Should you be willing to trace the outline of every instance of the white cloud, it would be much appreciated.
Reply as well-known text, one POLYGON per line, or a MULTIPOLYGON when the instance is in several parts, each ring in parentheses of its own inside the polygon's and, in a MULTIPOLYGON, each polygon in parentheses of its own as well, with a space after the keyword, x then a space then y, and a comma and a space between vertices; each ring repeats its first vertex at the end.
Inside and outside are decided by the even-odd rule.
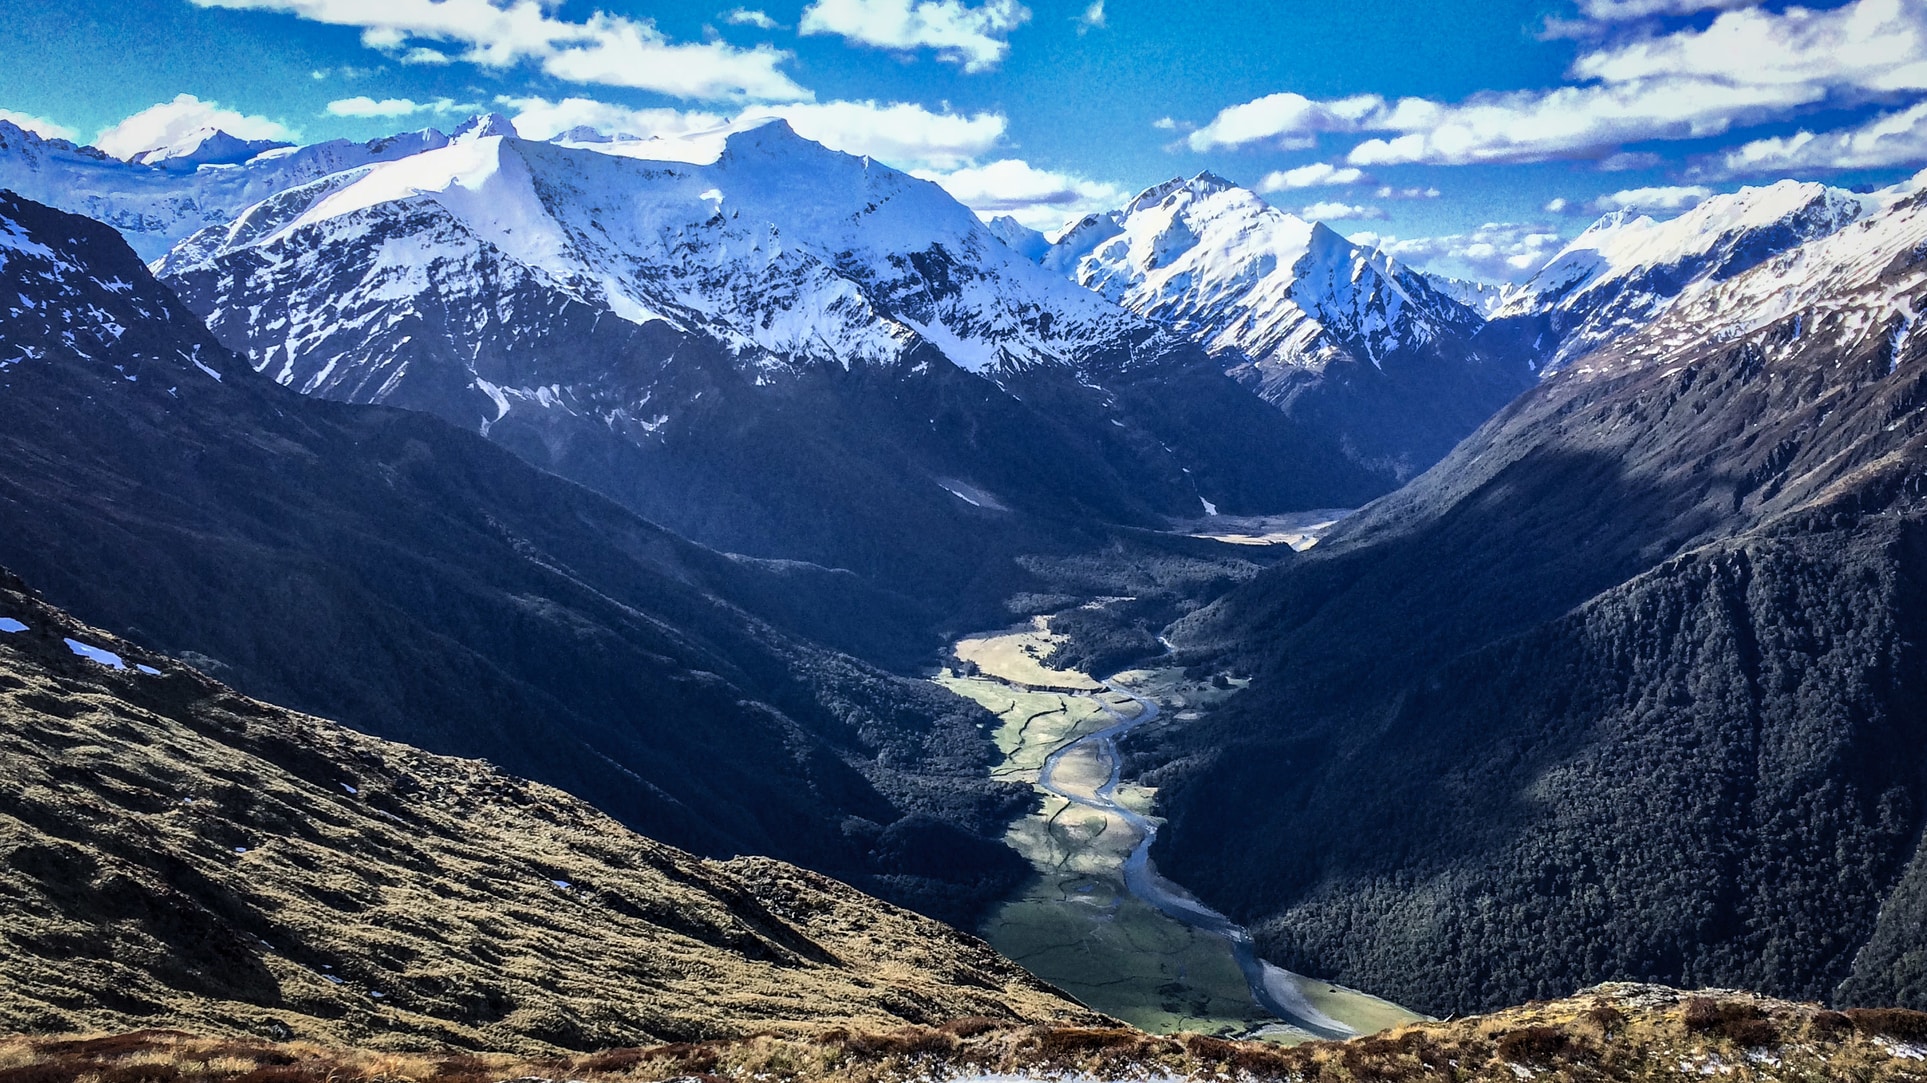
POLYGON ((1540 224, 1488 223, 1463 234, 1404 239, 1368 232, 1353 234, 1350 239, 1362 245, 1375 246, 1402 263, 1425 270, 1448 275, 1495 281, 1522 281, 1541 267, 1567 243, 1560 234, 1540 224))
POLYGON ((1060 226, 1066 219, 1092 211, 1116 207, 1131 195, 1120 186, 1041 169, 1021 160, 1006 159, 947 172, 925 171, 918 174, 941 185, 955 198, 981 215, 1008 214, 1028 226, 1042 230, 1060 226))
POLYGON ((1362 170, 1354 167, 1339 167, 1321 162, 1267 174, 1259 183, 1258 189, 1263 192, 1271 192, 1318 187, 1348 186, 1369 180, 1362 170))
MULTIPOLYGON (((1344 160, 1350 165, 1518 163, 1590 158, 1612 168, 1637 168, 1652 162, 1651 153, 1625 154, 1620 149, 1630 142, 1716 137, 1740 126, 1781 118, 1790 110, 1823 104, 1849 104, 1884 95, 1927 89, 1927 4, 1919 0, 1852 0, 1836 10, 1740 8, 1721 12, 1707 27, 1658 32, 1643 23, 1617 33, 1613 42, 1583 51, 1570 68, 1572 83, 1550 89, 1478 93, 1456 104, 1419 98, 1392 101, 1373 95, 1319 101, 1293 93, 1277 93, 1227 108, 1188 140, 1194 150, 1311 140, 1323 133, 1387 133, 1355 144, 1344 160)), ((1597 19, 1629 19, 1735 7, 1724 0, 1595 0, 1587 9, 1597 19)))
POLYGON ((1163 131, 1175 131, 1180 127, 1179 123, 1175 118, 1168 116, 1163 116, 1152 122, 1152 128, 1163 131))
POLYGON ((1713 195, 1713 190, 1704 186, 1656 186, 1624 190, 1594 199, 1589 206, 1600 213, 1623 209, 1647 212, 1674 212, 1689 209, 1713 195))
POLYGON ((1566 214, 1572 207, 1571 202, 1564 197, 1556 197, 1545 204, 1543 209, 1547 213, 1558 215, 1566 214))
POLYGON ((334 116, 358 118, 391 118, 429 112, 438 113, 464 112, 473 113, 480 111, 480 105, 456 103, 453 99, 443 98, 423 103, 404 98, 374 99, 368 96, 358 96, 329 102, 325 111, 334 116))
POLYGON ((974 7, 960 0, 814 0, 803 12, 798 31, 803 34, 833 34, 861 44, 902 51, 931 48, 944 60, 960 64, 965 72, 981 72, 996 67, 1008 53, 1008 34, 1029 19, 1031 12, 1016 0, 991 0, 974 7))
POLYGON ((425 47, 416 47, 407 50, 398 58, 401 63, 411 65, 445 66, 454 62, 452 57, 440 51, 425 47))
POLYGON ((547 0, 515 0, 502 7, 489 0, 192 0, 197 6, 278 11, 329 24, 362 28, 364 45, 392 53, 423 41, 452 44, 463 49, 455 59, 495 68, 534 61, 549 75, 568 81, 644 89, 682 98, 776 100, 801 99, 811 95, 778 68, 790 55, 763 44, 746 50, 720 42, 673 43, 649 21, 597 12, 581 23, 549 16, 547 0))
POLYGON ((1378 188, 1375 193, 1376 198, 1383 199, 1409 200, 1420 199, 1438 199, 1442 193, 1439 188, 1431 186, 1418 186, 1399 188, 1387 185, 1378 188))
POLYGON ((1190 134, 1187 141, 1192 149, 1201 152, 1223 147, 1240 146, 1272 139, 1301 137, 1321 132, 1347 132, 1361 130, 1362 121, 1384 110, 1386 100, 1376 95, 1364 95, 1326 101, 1315 101, 1297 93, 1286 92, 1269 95, 1223 110, 1208 124, 1190 134))
POLYGON ((1664 16, 1681 16, 1709 10, 1728 10, 1756 5, 1760 0, 1581 0, 1579 6, 1583 15, 1590 19, 1607 22, 1628 21, 1664 16))
POLYGON ((974 165, 1004 142, 1007 118, 997 113, 964 114, 932 111, 918 104, 865 101, 804 102, 746 107, 734 116, 660 108, 636 109, 579 97, 553 101, 537 97, 501 97, 497 102, 515 111, 512 119, 518 131, 530 138, 545 139, 581 125, 612 135, 672 135, 718 127, 727 123, 781 117, 801 136, 838 151, 868 156, 902 169, 948 171, 974 165))
POLYGON ((762 10, 739 7, 723 14, 723 19, 730 24, 751 26, 765 30, 776 30, 779 25, 776 20, 762 10))
POLYGON ((496 99, 497 103, 515 111, 510 120, 524 138, 545 140, 578 127, 587 127, 608 135, 628 135, 644 138, 676 135, 719 127, 728 121, 726 117, 712 113, 664 108, 636 109, 578 97, 552 101, 538 97, 503 96, 496 99))
POLYGON ((1105 0, 1093 0, 1077 19, 1078 25, 1078 32, 1082 34, 1092 29, 1103 29, 1107 27, 1105 7, 1105 0))
POLYGON ((1574 76, 1616 83, 1655 78, 1712 78, 1737 86, 1849 87, 1875 92, 1927 89, 1927 7, 1916 0, 1857 0, 1830 12, 1792 6, 1778 13, 1759 8, 1724 12, 1704 30, 1686 30, 1647 38, 1581 55, 1573 64, 1574 76))
POLYGON ((1725 153, 1711 171, 1722 176, 1782 175, 1792 172, 1826 172, 1849 169, 1911 165, 1927 162, 1927 101, 1901 111, 1877 116, 1856 127, 1818 134, 1803 129, 1793 135, 1752 141, 1725 153))
POLYGON ((1813 103, 1825 95, 1819 89, 1797 84, 1768 87, 1742 87, 1711 79, 1654 79, 1619 85, 1569 86, 1543 92, 1527 91, 1480 95, 1454 106, 1408 98, 1366 119, 1360 129, 1404 132, 1393 137, 1368 139, 1352 148, 1345 160, 1354 165, 1520 163, 1577 158, 1605 158, 1623 143, 1645 140, 1700 138, 1722 134, 1737 124, 1776 118, 1788 109, 1813 103))
POLYGON ((975 163, 1001 145, 1007 128, 1007 118, 997 113, 964 114, 932 111, 920 105, 900 103, 883 104, 872 101, 835 101, 752 107, 742 114, 743 119, 780 115, 798 134, 835 150, 872 157, 899 168, 949 170, 975 163))
POLYGON ((6 109, 0 109, 0 119, 9 122, 22 129, 48 139, 60 139, 74 141, 78 140, 78 134, 75 130, 45 118, 22 112, 6 109))
POLYGON ((1373 206, 1354 204, 1338 201, 1321 201, 1304 206, 1297 211, 1298 216, 1310 221, 1383 219, 1387 216, 1382 209, 1373 206))
POLYGON ((291 140, 297 134, 282 124, 263 116, 246 115, 183 92, 170 102, 158 104, 136 113, 101 131, 94 140, 95 147, 116 157, 129 158, 143 151, 171 144, 201 128, 216 128, 243 140, 291 140))

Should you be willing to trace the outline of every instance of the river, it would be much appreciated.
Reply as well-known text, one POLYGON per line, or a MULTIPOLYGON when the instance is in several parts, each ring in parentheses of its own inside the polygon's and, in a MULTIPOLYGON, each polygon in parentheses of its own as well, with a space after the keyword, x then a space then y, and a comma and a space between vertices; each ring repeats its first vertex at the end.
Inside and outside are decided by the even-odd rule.
POLYGON ((1157 1032, 1192 1030, 1296 1040, 1349 1037, 1420 1018, 1390 1002, 1280 969, 1259 956, 1247 931, 1159 873, 1149 855, 1160 822, 1150 814, 1152 791, 1122 781, 1119 741, 1174 709, 1180 723, 1237 690, 1185 679, 1173 670, 1140 670, 1103 681, 1045 665, 1053 641, 1046 624, 1029 626, 960 641, 957 654, 977 669, 970 677, 952 676, 942 683, 985 704, 1004 720, 996 737, 1007 758, 999 776, 1031 782, 1044 796, 1042 808, 1014 826, 1007 840, 1037 866, 1039 875, 1024 893, 996 912, 981 932, 1000 951, 1097 1009, 1157 1032))

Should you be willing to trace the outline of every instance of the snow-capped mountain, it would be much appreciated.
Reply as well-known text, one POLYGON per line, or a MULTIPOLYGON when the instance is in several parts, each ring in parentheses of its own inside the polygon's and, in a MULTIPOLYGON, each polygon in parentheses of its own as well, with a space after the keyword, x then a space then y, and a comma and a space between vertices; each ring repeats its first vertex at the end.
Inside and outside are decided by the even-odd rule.
POLYGON ((241 140, 215 129, 203 129, 167 146, 147 149, 125 162, 94 148, 42 137, 0 119, 0 186, 45 204, 106 222, 118 229, 144 260, 157 259, 182 238, 210 225, 227 222, 245 208, 284 189, 347 168, 406 156, 448 143, 448 137, 432 128, 362 143, 338 140, 302 147, 241 140))
POLYGON ((1682 215, 1665 221, 1620 210, 1602 217, 1545 265, 1495 312, 1487 334, 1494 348, 1528 353, 1542 371, 1554 371, 1618 338, 1646 327, 1672 306, 1701 295, 1752 268, 1861 218, 1873 204, 1865 197, 1816 183, 1788 181, 1709 198, 1682 215))
POLYGON ((308 394, 426 410, 474 430, 700 540, 734 550, 888 572, 927 589, 941 581, 929 564, 961 576, 997 551, 980 537, 994 527, 1003 546, 1022 535, 1001 514, 1147 523, 1212 507, 1332 506, 1371 495, 1380 485, 1340 455, 1329 438, 1292 423, 1236 385, 1196 347, 1025 259, 934 183, 803 140, 780 121, 665 139, 523 141, 503 120, 483 118, 442 146, 397 160, 351 168, 282 191, 179 244, 156 268, 221 339, 279 382, 308 394))
POLYGON ((1065 231, 1042 262, 1109 300, 1199 342, 1235 376, 1295 416, 1343 423, 1354 456, 1400 480, 1425 467, 1522 386, 1524 381, 1474 356, 1468 344, 1483 316, 1436 286, 1433 281, 1320 225, 1274 208, 1256 194, 1209 173, 1148 188, 1118 212, 1088 216, 1065 231), (1328 413, 1321 397, 1350 400, 1336 413, 1328 413))
POLYGON ((185 242, 159 265, 163 276, 198 278, 247 263, 249 276, 227 288, 212 321, 218 331, 245 317, 257 325, 237 331, 253 342, 275 342, 258 360, 304 391, 334 392, 339 383, 394 364, 407 342, 373 339, 365 356, 343 357, 344 330, 382 319, 426 293, 485 307, 498 275, 541 285, 637 326, 656 321, 718 340, 752 366, 894 364, 920 343, 933 344, 952 362, 971 371, 1003 373, 1032 366, 1073 363, 1129 343, 1139 323, 1041 271, 1008 248, 937 186, 868 160, 832 152, 797 137, 782 120, 691 141, 616 141, 590 148, 517 140, 499 121, 455 138, 448 146, 288 190, 185 242), (267 303, 315 249, 329 252, 329 305, 283 312, 267 303))
POLYGON ((1842 355, 1884 355, 1886 376, 1893 373, 1902 358, 1917 347, 1916 324, 1927 303, 1927 194, 1916 182, 1914 193, 1883 206, 1881 200, 1828 191, 1823 198, 1853 221, 1778 254, 1729 279, 1709 282, 1675 300, 1662 316, 1629 335, 1585 356, 1569 370, 1575 376, 1614 373, 1653 364, 1663 365, 1725 344, 1751 339, 1778 325, 1765 350, 1769 357, 1799 355, 1817 346, 1842 355))
POLYGON ((173 141, 147 148, 127 156, 125 160, 138 165, 157 166, 171 170, 192 171, 204 165, 239 165, 269 151, 294 147, 292 143, 273 140, 245 140, 216 128, 203 126, 173 141))
POLYGON ((1003 215, 991 219, 987 224, 988 229, 1014 251, 1034 263, 1040 263, 1051 248, 1051 243, 1043 233, 1024 225, 1011 216, 1003 215))
POLYGON ((1062 238, 1051 260, 1088 289, 1203 342, 1214 354, 1237 354, 1262 368, 1286 365, 1319 372, 1336 360, 1357 359, 1378 364, 1384 356, 1477 327, 1478 316, 1433 289, 1421 276, 1401 274, 1373 251, 1353 244, 1332 230, 1269 206, 1257 195, 1207 172, 1188 180, 1175 179, 1147 190, 1109 218, 1112 227, 1081 223, 1062 238))

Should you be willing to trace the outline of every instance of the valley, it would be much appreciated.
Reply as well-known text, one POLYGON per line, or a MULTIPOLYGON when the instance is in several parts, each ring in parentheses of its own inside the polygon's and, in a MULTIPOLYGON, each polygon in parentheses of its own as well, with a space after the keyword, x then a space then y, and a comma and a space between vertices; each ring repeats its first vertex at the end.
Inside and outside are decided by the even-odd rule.
POLYGON ((992 775, 1031 783, 1041 796, 1039 806, 1012 826, 1006 839, 1036 870, 1020 895, 991 913, 981 932, 1000 952, 1089 1006, 1154 1033, 1200 1032, 1292 1042, 1372 1033, 1421 1018, 1384 1000, 1280 969, 1257 956, 1249 934, 1160 874, 1148 855, 1160 822, 1152 813, 1155 790, 1123 781, 1120 744, 1133 730, 1158 723, 1168 713, 1181 725, 1240 691, 1245 681, 1188 680, 1178 668, 1133 669, 1100 682, 1081 672, 1050 668, 1057 639, 1040 616, 1028 625, 960 640, 955 653, 967 675, 948 670, 937 682, 998 715, 996 741, 1005 758, 992 775))

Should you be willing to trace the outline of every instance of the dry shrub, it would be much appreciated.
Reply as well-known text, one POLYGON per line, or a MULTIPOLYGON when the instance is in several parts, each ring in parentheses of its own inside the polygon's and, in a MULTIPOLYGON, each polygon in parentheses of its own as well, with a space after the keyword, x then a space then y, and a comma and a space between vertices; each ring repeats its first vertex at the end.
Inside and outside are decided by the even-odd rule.
POLYGON ((1137 1052, 1144 1044, 1145 1035, 1138 1031, 1124 1028, 1054 1028, 1038 1034, 1038 1046, 1043 1057, 1048 1060, 1070 1059, 1104 1053, 1137 1052))
POLYGON ((627 1047, 602 1051, 576 1058, 572 1063, 572 1074, 607 1073, 617 1073, 630 1070, 646 1059, 653 1059, 657 1056, 656 1051, 637 1047, 627 1047))
POLYGON ((1837 1011, 1823 1010, 1814 1014, 1808 1021, 1808 1028, 1816 1037, 1836 1037, 1851 1031, 1854 1027, 1852 1020, 1845 1014, 1837 1011))
POLYGON ((1899 1008, 1853 1008, 1844 1013, 1856 1029, 1870 1035, 1880 1035, 1911 1042, 1927 1041, 1927 1013, 1899 1008))
POLYGON ((1732 1002, 1718 1002, 1706 997, 1693 997, 1685 1002, 1683 1021, 1688 1031, 1724 1039, 1742 1047, 1753 1048, 1771 1045, 1779 1040, 1778 1032, 1759 1007, 1751 1004, 1732 1002))
POLYGON ((637 1062, 646 1061, 665 1063, 672 1066, 673 1070, 681 1074, 699 1075, 711 1072, 718 1067, 721 1061, 720 1053, 714 1046, 694 1043, 674 1043, 642 1050, 637 1062))
POLYGON ((1581 1012, 1579 1018, 1597 1029, 1604 1035, 1609 1036, 1623 1027, 1626 1021, 1626 1015, 1614 1006, 1603 1001, 1597 1001, 1592 1006, 1581 1012))
POLYGON ((1497 1051, 1504 1061, 1522 1064, 1547 1064, 1570 1050, 1573 1041, 1563 1030, 1550 1026, 1531 1026, 1505 1032, 1497 1041, 1497 1051))
POLYGON ((1009 1025, 1004 1021, 984 1016, 967 1016, 944 1023, 939 1029, 961 1039, 968 1039, 1004 1029, 1009 1025))
POLYGON ((1228 1062, 1238 1051, 1239 1043, 1200 1034, 1187 1034, 1181 1040, 1185 1048, 1192 1056, 1207 1062, 1228 1062))
POLYGON ((940 1030, 917 1026, 908 1026, 887 1033, 854 1035, 844 1045, 850 1052, 863 1056, 875 1057, 898 1056, 910 1057, 925 1056, 943 1056, 955 1052, 959 1044, 955 1036, 940 1030))

